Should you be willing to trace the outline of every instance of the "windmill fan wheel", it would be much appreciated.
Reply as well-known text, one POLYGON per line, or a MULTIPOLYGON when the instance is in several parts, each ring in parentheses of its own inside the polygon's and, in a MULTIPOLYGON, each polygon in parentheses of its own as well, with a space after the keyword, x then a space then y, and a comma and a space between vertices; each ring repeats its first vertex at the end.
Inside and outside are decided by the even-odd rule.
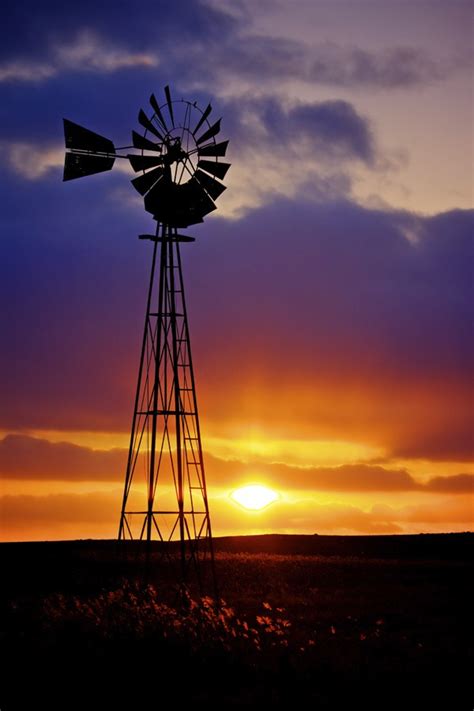
POLYGON ((144 197, 145 209, 152 214, 156 220, 165 224, 183 228, 203 221, 205 215, 216 209, 215 201, 225 189, 222 181, 231 165, 218 160, 226 154, 228 141, 217 142, 216 137, 220 131, 220 119, 213 123, 208 120, 212 110, 211 104, 203 111, 194 103, 184 100, 171 100, 169 88, 165 87, 166 102, 160 106, 152 93, 150 98, 151 116, 140 110, 138 120, 145 130, 143 134, 132 131, 133 146, 142 153, 127 156, 134 171, 141 174, 131 181, 136 190, 144 197))

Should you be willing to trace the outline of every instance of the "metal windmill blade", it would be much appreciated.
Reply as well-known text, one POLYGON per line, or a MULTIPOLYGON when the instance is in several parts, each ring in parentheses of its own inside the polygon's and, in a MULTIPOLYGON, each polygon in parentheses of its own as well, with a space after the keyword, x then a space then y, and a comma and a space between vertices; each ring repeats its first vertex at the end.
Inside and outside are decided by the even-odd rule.
POLYGON ((161 152, 161 144, 157 143, 142 135, 137 133, 136 131, 132 131, 132 138, 133 146, 138 149, 144 150, 155 151, 161 152))
POLYGON ((211 126, 205 133, 201 135, 202 136, 195 141, 198 146, 203 143, 204 143, 217 135, 220 131, 220 127, 221 119, 219 119, 216 123, 211 126))
POLYGON ((211 143, 204 146, 200 146, 198 149, 198 156, 200 157, 204 156, 219 157, 225 157, 229 141, 225 141, 218 143, 211 143))
POLYGON ((225 176, 227 172, 231 165, 227 163, 220 163, 211 161, 203 160, 199 160, 197 167, 205 171, 222 180, 225 176))
POLYGON ((164 90, 165 92, 168 110, 170 115, 171 121, 173 128, 175 127, 174 115, 173 110, 173 103, 171 99, 170 91, 169 86, 166 86, 164 90))
POLYGON ((212 199, 216 199, 226 190, 226 186, 221 183, 202 171, 198 169, 196 172, 195 177, 198 181, 201 186, 205 189, 212 199))
POLYGON ((160 108, 154 94, 151 94, 149 101, 155 113, 155 117, 156 117, 165 133, 168 133, 168 128, 160 108))
POLYGON ((192 133, 194 137, 198 131, 205 121, 206 121, 212 110, 211 104, 208 104, 208 105, 204 111, 199 119, 199 120, 194 129, 192 133))
POLYGON ((153 134, 162 142, 164 141, 164 136, 153 123, 146 115, 142 108, 140 109, 138 117, 139 122, 145 129, 153 134))

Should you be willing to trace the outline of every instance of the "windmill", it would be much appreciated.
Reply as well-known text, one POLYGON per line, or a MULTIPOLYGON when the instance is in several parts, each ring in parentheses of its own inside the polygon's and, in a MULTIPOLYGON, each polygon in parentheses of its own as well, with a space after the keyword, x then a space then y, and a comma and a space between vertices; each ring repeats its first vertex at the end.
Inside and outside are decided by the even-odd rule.
POLYGON ((168 85, 164 90, 165 101, 161 106, 153 94, 150 98, 151 115, 140 110, 138 120, 144 132, 132 131, 132 146, 116 149, 112 141, 70 121, 64 120, 66 152, 64 170, 64 181, 111 170, 117 158, 128 160, 137 176, 130 182, 144 198, 144 206, 156 222, 155 234, 138 236, 152 242, 150 279, 148 286, 145 319, 118 536, 120 540, 161 541, 163 553, 177 569, 179 580, 187 582, 193 570, 200 582, 203 560, 207 560, 215 583, 211 527, 193 366, 180 251, 181 243, 193 242, 195 238, 177 231, 203 221, 204 216, 216 209, 215 201, 225 189, 222 181, 231 165, 220 160, 226 153, 228 141, 217 142, 216 137, 220 131, 220 119, 210 124, 211 104, 202 111, 194 101, 172 100, 168 85), (122 153, 132 148, 137 149, 132 153, 122 153))

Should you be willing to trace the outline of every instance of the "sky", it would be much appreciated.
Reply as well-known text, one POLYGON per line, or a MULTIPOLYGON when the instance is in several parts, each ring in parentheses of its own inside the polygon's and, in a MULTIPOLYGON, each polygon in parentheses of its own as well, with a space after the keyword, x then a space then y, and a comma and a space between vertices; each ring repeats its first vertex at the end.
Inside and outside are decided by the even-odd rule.
POLYGON ((130 181, 132 170, 119 165, 110 172, 63 184, 63 116, 127 146, 140 108, 148 109, 148 97, 169 84, 174 97, 213 105, 213 117, 223 117, 221 137, 229 140, 227 187, 214 213, 189 231, 197 240, 182 249, 213 530, 216 535, 277 532, 335 534, 408 533, 473 530, 473 174, 472 3, 462 0, 194 0, 82 3, 19 0, 2 12, 0 52, 1 257, 0 408, 1 540, 114 537, 117 532, 142 328, 151 245, 136 238, 154 227, 130 181), (279 498, 262 512, 244 511, 230 494, 244 484, 267 484, 279 498))

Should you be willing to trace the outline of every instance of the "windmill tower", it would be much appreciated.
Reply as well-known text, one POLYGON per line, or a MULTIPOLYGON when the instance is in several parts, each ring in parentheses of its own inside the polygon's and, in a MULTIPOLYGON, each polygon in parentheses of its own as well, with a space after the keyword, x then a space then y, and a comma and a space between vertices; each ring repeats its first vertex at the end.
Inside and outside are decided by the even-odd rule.
POLYGON ((177 231, 203 221, 204 216, 216 209, 215 201, 225 189, 222 181, 231 165, 220 160, 226 153, 228 141, 217 142, 216 137, 220 131, 220 119, 211 125, 209 117, 213 108, 200 109, 195 102, 171 99, 169 87, 165 87, 165 101, 161 106, 152 93, 150 100, 152 112, 148 117, 142 109, 137 117, 145 133, 132 132, 133 146, 116 149, 111 140, 64 119, 66 151, 64 171, 64 181, 110 170, 117 158, 127 159, 138 176, 132 180, 133 187, 144 197, 144 208, 153 215, 156 225, 155 234, 139 236, 151 242, 151 270, 147 293, 146 311, 119 528, 119 540, 160 541, 167 557, 178 569, 179 580, 187 582, 193 574, 201 581, 202 561, 207 559, 215 583, 210 517, 180 250, 181 244, 193 242, 195 238, 177 231), (134 147, 135 153, 119 153, 134 147))

